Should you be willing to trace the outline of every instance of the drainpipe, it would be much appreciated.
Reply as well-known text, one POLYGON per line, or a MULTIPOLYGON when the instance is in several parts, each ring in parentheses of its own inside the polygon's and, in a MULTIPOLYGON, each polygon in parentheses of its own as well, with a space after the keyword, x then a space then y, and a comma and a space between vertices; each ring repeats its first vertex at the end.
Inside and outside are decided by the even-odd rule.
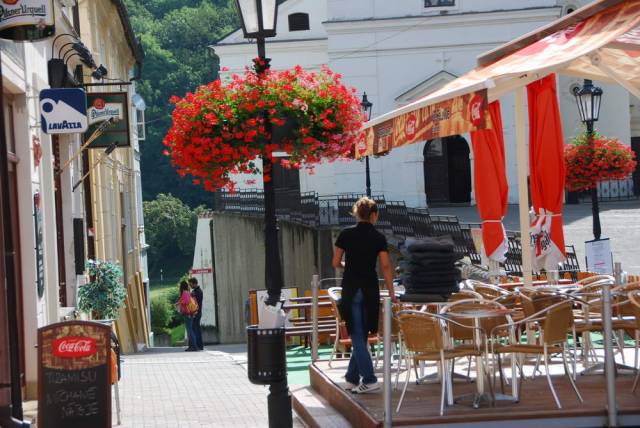
MULTIPOLYGON (((22 421, 23 415, 20 375, 19 334, 19 328, 17 308, 18 301, 17 296, 17 281, 15 269, 16 255, 13 238, 11 205, 6 196, 2 204, 2 225, 5 256, 4 262, 5 266, 5 283, 7 306, 7 321, 9 345, 9 357, 11 385, 0 385, 0 388, 11 388, 11 405, 0 405, 0 426, 8 428, 21 427, 29 427, 31 423, 22 421)), ((0 187, 8 193, 9 185, 7 143, 4 125, 0 127, 0 187)), ((3 85, 1 59, 0 53, 0 124, 4 124, 3 91, 3 85)))

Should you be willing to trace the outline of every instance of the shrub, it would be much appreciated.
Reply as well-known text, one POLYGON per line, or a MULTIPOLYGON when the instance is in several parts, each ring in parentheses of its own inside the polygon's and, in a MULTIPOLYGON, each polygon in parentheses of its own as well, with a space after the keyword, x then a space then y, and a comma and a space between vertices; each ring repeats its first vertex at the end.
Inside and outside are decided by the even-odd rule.
POLYGON ((171 316, 170 308, 166 298, 163 294, 162 296, 154 297, 151 301, 150 305, 151 327, 154 332, 164 332, 170 320, 171 316))
POLYGON ((89 283, 81 286, 78 290, 78 308, 85 313, 90 314, 93 319, 113 319, 117 318, 118 312, 124 305, 127 292, 122 280, 122 271, 119 265, 110 261, 92 260, 88 260, 86 265, 88 273, 91 279, 89 283))

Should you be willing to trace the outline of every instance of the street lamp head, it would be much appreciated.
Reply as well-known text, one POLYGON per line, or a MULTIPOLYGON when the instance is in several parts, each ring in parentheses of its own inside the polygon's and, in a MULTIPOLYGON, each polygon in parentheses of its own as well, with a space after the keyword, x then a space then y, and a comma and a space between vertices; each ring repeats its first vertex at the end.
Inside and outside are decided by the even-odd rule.
POLYGON ((240 13, 244 37, 248 39, 263 39, 276 36, 276 25, 278 4, 277 0, 236 0, 236 4, 240 13))
POLYGON ((598 121, 601 103, 601 99, 603 92, 601 88, 594 86, 591 80, 585 79, 583 86, 574 88, 573 93, 576 99, 581 120, 584 123, 593 125, 594 122, 598 121))
POLYGON ((371 116, 372 108, 373 105, 368 99, 366 92, 364 92, 362 97, 361 104, 361 109, 365 117, 366 121, 370 120, 371 116))

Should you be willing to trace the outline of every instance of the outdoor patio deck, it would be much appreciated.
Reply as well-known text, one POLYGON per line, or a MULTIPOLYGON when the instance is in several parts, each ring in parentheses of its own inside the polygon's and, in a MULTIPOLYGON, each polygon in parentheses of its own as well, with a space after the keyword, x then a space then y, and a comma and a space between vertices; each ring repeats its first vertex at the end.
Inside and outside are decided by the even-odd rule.
MULTIPOLYGON (((552 378, 563 406, 560 410, 556 408, 545 377, 539 375, 535 380, 527 379, 523 385, 520 403, 498 401, 494 408, 485 403, 478 409, 473 409, 469 401, 445 407, 445 416, 439 416, 440 383, 417 385, 411 380, 400 414, 394 411, 399 399, 404 378, 403 372, 397 391, 393 391, 393 426, 418 426, 513 427, 517 424, 518 428, 531 427, 585 427, 604 426, 606 422, 606 402, 604 377, 600 375, 578 376, 577 384, 584 399, 584 404, 578 401, 567 379, 557 375, 552 378)), ((327 361, 318 361, 309 367, 311 387, 294 390, 294 409, 309 426, 334 426, 375 427, 382 426, 383 416, 383 404, 382 393, 363 395, 353 395, 343 389, 344 381, 342 377, 346 369, 347 360, 337 360, 330 369, 327 361)), ((640 389, 635 395, 631 393, 633 377, 629 375, 620 375, 617 380, 617 397, 620 426, 640 426, 640 389)), ((454 396, 475 392, 475 383, 456 381, 453 388, 454 396)), ((466 365, 458 364, 455 371, 463 374, 466 370, 466 365)), ((526 366, 526 375, 532 373, 532 366, 526 366)), ((510 385, 505 385, 505 392, 510 393, 510 385)), ((426 374, 434 370, 427 369, 426 374)))

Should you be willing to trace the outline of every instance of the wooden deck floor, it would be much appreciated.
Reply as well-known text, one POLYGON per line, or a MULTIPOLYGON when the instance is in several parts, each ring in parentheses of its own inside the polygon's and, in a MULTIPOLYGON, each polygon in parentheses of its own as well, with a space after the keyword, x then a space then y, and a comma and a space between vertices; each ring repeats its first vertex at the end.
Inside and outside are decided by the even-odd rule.
MULTIPOLYGON (((541 376, 526 380, 523 385, 520 403, 498 401, 494 407, 484 403, 479 409, 472 409, 470 401, 446 407, 444 416, 439 416, 440 384, 417 385, 411 380, 400 414, 394 411, 399 399, 404 373, 397 391, 393 391, 393 426, 435 426, 439 425, 456 426, 515 426, 522 428, 529 426, 562 427, 603 426, 606 421, 606 403, 604 375, 579 376, 577 383, 585 403, 579 403, 566 377, 557 375, 552 378, 563 406, 560 410, 556 408, 545 377, 541 376)), ((382 425, 383 417, 382 393, 362 395, 353 395, 343 389, 344 383, 343 375, 346 370, 346 360, 335 360, 331 369, 326 361, 319 361, 310 366, 311 388, 355 427, 376 427, 382 425)), ((635 395, 630 392, 633 379, 632 375, 620 375, 617 380, 617 399, 621 426, 640 426, 640 387, 635 395)), ((455 397, 476 391, 475 383, 456 381, 453 387, 455 397)), ((505 392, 511 391, 508 385, 505 392)))

